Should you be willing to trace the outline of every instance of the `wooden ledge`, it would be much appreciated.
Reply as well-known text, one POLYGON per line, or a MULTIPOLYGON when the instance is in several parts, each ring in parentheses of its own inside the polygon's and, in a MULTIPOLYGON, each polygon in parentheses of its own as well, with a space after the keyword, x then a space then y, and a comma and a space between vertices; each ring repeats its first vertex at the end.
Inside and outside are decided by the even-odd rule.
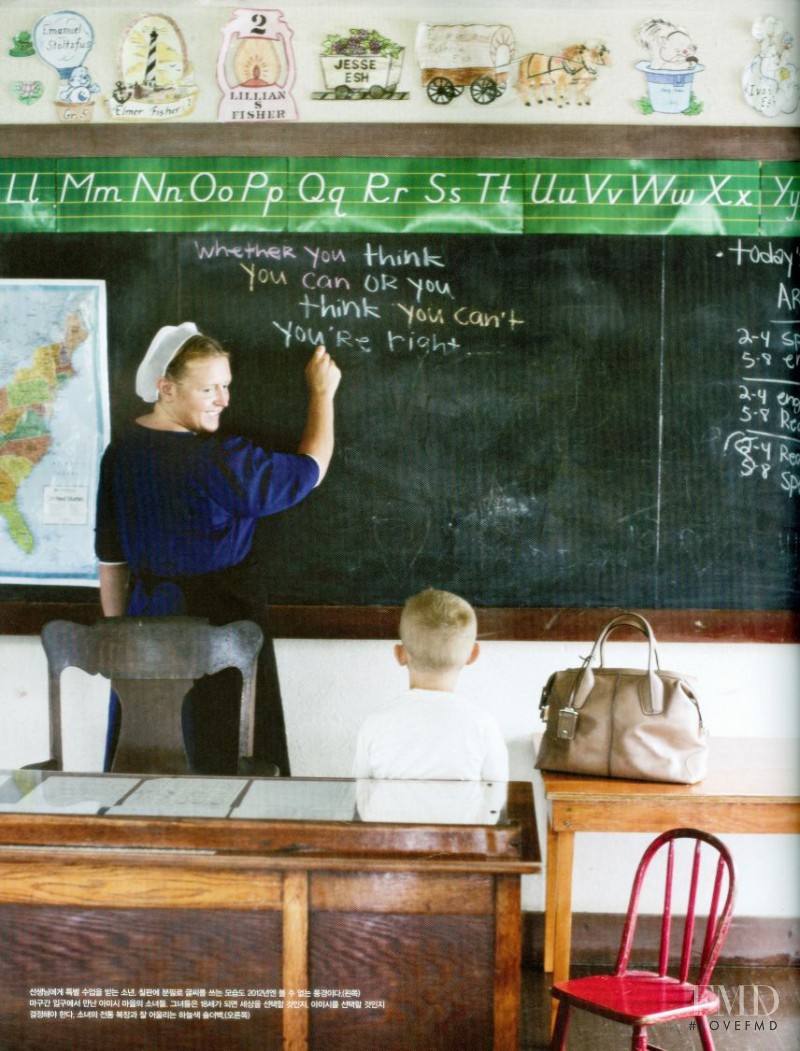
POLYGON ((797 160, 800 156, 800 131, 794 127, 707 126, 581 125, 518 123, 513 124, 389 123, 292 123, 264 125, 182 123, 165 126, 121 126, 117 124, 37 125, 34 134, 28 125, 7 125, 0 128, 0 148, 5 158, 180 156, 441 157, 521 158, 554 157, 600 158, 605 157, 677 159, 797 160))
MULTIPOLYGON (((775 643, 800 643, 800 611, 758 610, 670 610, 638 609, 652 624, 657 639, 662 642, 775 643)), ((276 605, 269 608, 273 637, 316 639, 396 639, 400 613, 399 606, 334 606, 276 605)), ((478 608, 479 638, 484 641, 592 641, 603 626, 620 609, 600 607, 573 608, 544 607, 527 609, 478 608)), ((0 635, 38 635, 47 621, 61 618, 91 624, 101 616, 98 602, 37 602, 11 601, 0 604, 0 635)), ((635 631, 626 636, 624 628, 615 639, 637 638, 635 631)))

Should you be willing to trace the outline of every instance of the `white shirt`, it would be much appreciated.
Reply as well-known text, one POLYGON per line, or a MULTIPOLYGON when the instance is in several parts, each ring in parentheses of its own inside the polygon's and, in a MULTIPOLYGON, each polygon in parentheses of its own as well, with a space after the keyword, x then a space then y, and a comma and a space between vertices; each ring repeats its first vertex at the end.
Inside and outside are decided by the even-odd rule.
POLYGON ((355 778, 457 780, 508 780, 508 751, 496 720, 477 705, 453 693, 431 690, 413 689, 398 700, 368 716, 360 729, 357 741, 354 774, 355 778))

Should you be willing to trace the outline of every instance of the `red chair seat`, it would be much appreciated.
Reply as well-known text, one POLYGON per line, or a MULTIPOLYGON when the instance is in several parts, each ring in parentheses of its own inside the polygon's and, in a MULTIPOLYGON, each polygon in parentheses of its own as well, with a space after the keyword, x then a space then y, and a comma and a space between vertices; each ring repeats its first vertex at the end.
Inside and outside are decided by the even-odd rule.
POLYGON ((708 989, 700 989, 692 983, 681 983, 677 979, 643 971, 628 971, 624 976, 605 975, 589 976, 560 983, 553 988, 553 995, 559 999, 568 1001, 572 1006, 630 1025, 649 1025, 716 1012, 719 1008, 719 998, 708 989))

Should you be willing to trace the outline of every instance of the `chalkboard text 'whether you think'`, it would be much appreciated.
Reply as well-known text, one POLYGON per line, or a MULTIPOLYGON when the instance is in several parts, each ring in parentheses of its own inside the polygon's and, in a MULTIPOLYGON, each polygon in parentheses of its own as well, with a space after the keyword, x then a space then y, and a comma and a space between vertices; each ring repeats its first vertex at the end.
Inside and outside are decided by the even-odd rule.
POLYGON ((270 319, 286 349, 293 346, 327 344, 332 351, 352 349, 367 353, 383 349, 395 355, 468 355, 479 351, 469 348, 469 330, 512 333, 526 322, 516 307, 478 301, 460 290, 456 272, 440 254, 425 245, 390 250, 378 243, 367 242, 355 253, 340 247, 324 247, 314 244, 226 244, 218 240, 211 244, 195 243, 197 260, 231 259, 238 267, 247 292, 257 294, 279 285, 297 293, 292 305, 292 316, 270 319), (379 336, 371 325, 380 322, 379 336))

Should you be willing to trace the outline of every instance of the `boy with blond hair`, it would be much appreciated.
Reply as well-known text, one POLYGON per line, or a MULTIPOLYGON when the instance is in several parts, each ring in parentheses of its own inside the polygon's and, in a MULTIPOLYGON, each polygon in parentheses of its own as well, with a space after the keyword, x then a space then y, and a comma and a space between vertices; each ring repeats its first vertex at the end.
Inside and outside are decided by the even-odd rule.
POLYGON ((358 732, 354 777, 387 779, 508 780, 508 752, 496 720, 477 705, 454 692, 462 668, 478 659, 477 618, 469 602, 449 592, 428 588, 406 601, 400 621, 400 643, 395 646, 396 661, 408 669, 409 689, 400 699, 369 715, 358 732))

